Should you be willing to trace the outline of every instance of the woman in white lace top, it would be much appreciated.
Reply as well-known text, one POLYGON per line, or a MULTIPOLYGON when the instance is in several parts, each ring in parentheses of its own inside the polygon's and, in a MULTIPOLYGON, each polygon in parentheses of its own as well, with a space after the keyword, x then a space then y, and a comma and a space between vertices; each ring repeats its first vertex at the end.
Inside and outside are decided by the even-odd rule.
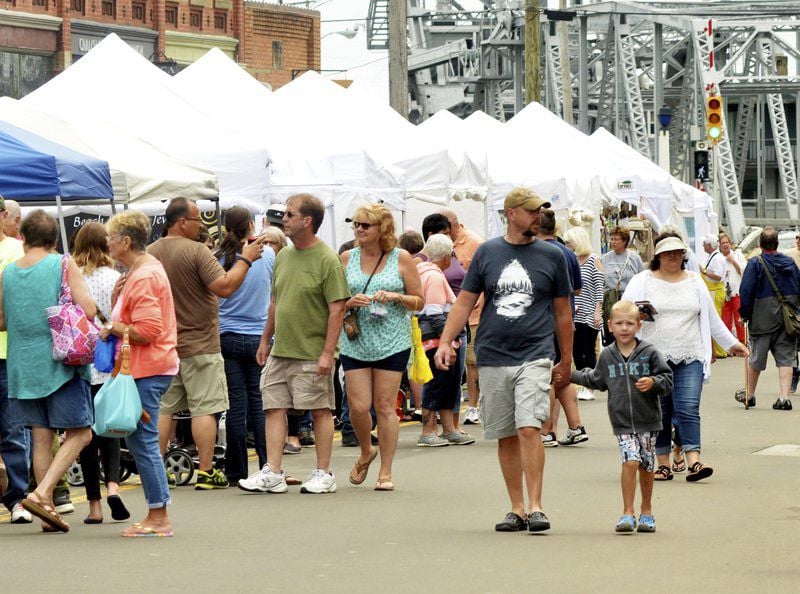
POLYGON ((673 370, 674 384, 672 393, 661 398, 663 423, 656 442, 656 453, 659 459, 655 480, 672 480, 672 472, 669 465, 672 429, 674 425, 689 468, 687 479, 690 483, 713 475, 713 469, 700 461, 701 448, 699 408, 702 386, 710 378, 711 338, 733 355, 745 356, 748 350, 727 329, 717 314, 708 292, 701 278, 685 269, 685 255, 687 250, 678 233, 661 234, 655 245, 655 254, 649 269, 631 278, 622 299, 634 302, 649 301, 657 311, 654 322, 644 322, 640 336, 656 346, 673 370))

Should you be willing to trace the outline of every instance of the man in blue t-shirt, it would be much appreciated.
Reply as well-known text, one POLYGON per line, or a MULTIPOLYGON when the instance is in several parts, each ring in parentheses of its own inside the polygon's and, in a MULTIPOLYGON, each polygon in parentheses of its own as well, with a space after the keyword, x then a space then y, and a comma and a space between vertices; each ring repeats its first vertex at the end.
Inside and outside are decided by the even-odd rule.
POLYGON ((506 234, 483 243, 477 250, 462 284, 462 290, 448 317, 435 358, 437 368, 446 369, 453 363, 447 345, 459 335, 480 295, 485 296, 475 346, 481 394, 481 419, 487 439, 498 439, 498 455, 512 510, 494 527, 498 531, 542 531, 550 528, 549 520, 542 510, 541 500, 544 451, 541 439, 541 426, 549 417, 549 387, 553 373, 566 378, 570 371, 572 355, 572 318, 569 298, 572 291, 567 272, 566 258, 558 248, 536 238, 540 223, 540 210, 551 205, 528 188, 516 188, 505 197, 504 206, 508 227, 506 234), (554 334, 558 339, 561 361, 553 368, 555 355, 554 334), (525 505, 523 479, 528 493, 528 506, 525 505))
MULTIPOLYGON (((547 422, 543 424, 542 433, 542 440, 545 447, 556 447, 560 445, 573 445, 588 440, 588 436, 581 422, 578 406, 577 392, 573 384, 569 383, 561 387, 551 390, 550 403, 550 417, 547 422), (555 431, 558 421, 558 410, 556 406, 556 398, 564 410, 568 425, 566 435, 562 440, 557 440, 555 431)), ((582 287, 582 281, 580 265, 575 253, 555 238, 556 218, 554 211, 547 209, 542 209, 540 220, 540 229, 537 237, 559 248, 566 257, 569 273, 570 282, 573 290, 570 296, 571 311, 574 312, 575 305, 574 296, 580 294, 582 287)), ((558 344, 556 340, 556 356, 555 363, 558 363, 558 344)))

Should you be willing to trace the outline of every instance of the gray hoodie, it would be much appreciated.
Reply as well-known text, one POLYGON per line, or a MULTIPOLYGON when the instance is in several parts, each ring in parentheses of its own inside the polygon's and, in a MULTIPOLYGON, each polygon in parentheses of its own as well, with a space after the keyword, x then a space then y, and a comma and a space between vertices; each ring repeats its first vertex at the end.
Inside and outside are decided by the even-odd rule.
POLYGON ((615 342, 601 352, 596 368, 572 371, 571 382, 594 389, 608 390, 608 411, 611 424, 615 435, 656 431, 662 429, 662 420, 659 396, 670 393, 673 386, 673 375, 671 369, 656 348, 651 344, 642 340, 637 344, 626 363, 615 342), (644 377, 652 377, 655 383, 649 392, 641 392, 635 386, 636 381, 644 377))

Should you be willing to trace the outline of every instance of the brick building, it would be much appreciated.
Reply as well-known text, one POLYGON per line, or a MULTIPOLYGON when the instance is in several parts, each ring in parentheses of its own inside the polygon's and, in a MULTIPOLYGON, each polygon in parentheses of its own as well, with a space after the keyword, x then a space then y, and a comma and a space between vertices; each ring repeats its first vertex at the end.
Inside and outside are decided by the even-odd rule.
POLYGON ((290 81, 296 72, 320 68, 320 17, 318 12, 263 2, 239 0, 183 0, 174 2, 166 0, 0 0, 0 96, 21 97, 38 87, 86 53, 108 34, 115 33, 143 56, 163 67, 188 65, 215 46, 244 66, 259 80, 276 88, 290 81))

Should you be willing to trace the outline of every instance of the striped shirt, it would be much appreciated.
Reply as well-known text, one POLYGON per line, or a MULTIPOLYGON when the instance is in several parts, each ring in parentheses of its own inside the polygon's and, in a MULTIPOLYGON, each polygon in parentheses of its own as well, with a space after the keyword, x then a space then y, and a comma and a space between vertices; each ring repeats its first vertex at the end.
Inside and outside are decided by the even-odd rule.
POLYGON ((580 265, 582 281, 582 289, 580 294, 575 297, 576 303, 575 322, 584 324, 599 329, 595 324, 594 315, 596 304, 602 304, 605 284, 604 274, 598 269, 597 264, 598 257, 594 254, 591 254, 584 263, 580 265))

